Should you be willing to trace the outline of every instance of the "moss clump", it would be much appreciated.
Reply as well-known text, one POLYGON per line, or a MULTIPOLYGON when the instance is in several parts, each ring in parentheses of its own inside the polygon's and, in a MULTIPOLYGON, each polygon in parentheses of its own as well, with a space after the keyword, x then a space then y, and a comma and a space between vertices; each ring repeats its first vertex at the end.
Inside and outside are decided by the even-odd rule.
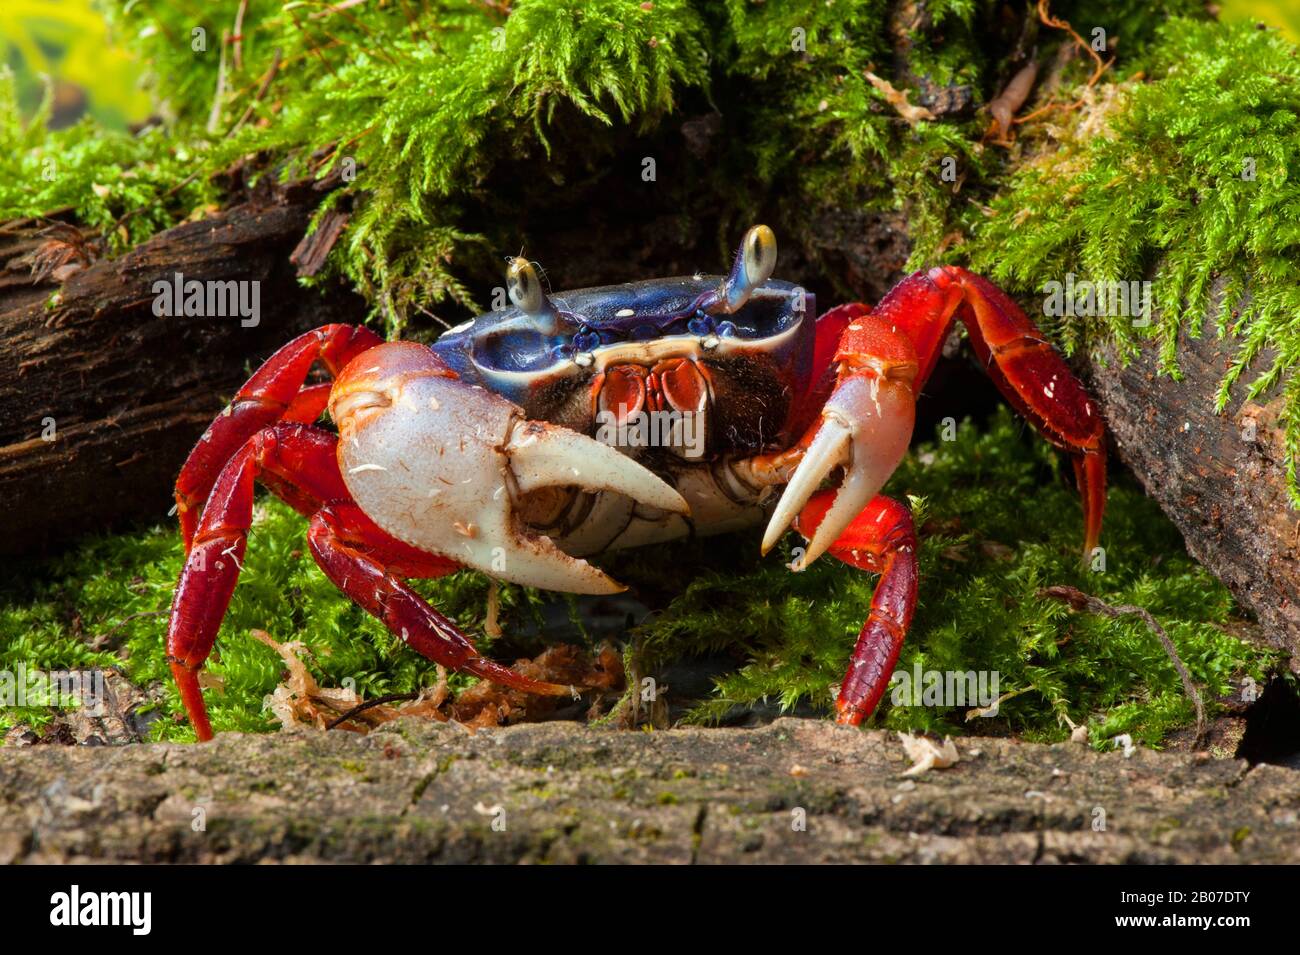
POLYGON ((174 144, 163 129, 156 127, 138 136, 106 131, 88 119, 66 129, 48 132, 45 128, 53 100, 49 89, 34 117, 25 121, 20 114, 14 76, 4 67, 0 67, 0 219, 40 216, 70 207, 78 223, 99 231, 109 251, 118 251, 149 236, 213 202, 218 190, 205 176, 190 177, 197 157, 188 147, 174 144))
MULTIPOLYGON (((1065 719, 1092 723, 1098 738, 1125 731, 1152 744, 1193 717, 1176 675, 1156 640, 1140 623, 1079 616, 1036 596, 1037 588, 1068 582, 1110 601, 1144 605, 1161 620, 1208 698, 1228 693, 1233 680, 1247 674, 1262 682, 1273 658, 1225 632, 1235 610, 1227 591, 1185 554, 1176 530, 1135 487, 1114 487, 1107 515, 1105 573, 1091 573, 1078 567, 1080 509, 1054 454, 1003 411, 986 432, 963 423, 955 441, 924 445, 899 468, 888 491, 914 494, 922 530, 920 607, 899 666, 952 671, 998 670, 1000 694, 1022 691, 1002 704, 1000 716, 972 724, 981 732, 1014 731, 1032 739, 1058 739, 1068 732, 1065 719)), ((791 574, 775 555, 761 561, 753 534, 629 552, 609 562, 611 570, 636 588, 670 595, 663 608, 633 632, 641 674, 706 650, 732 649, 746 663, 719 680, 715 695, 698 703, 692 720, 721 719, 734 708, 772 698, 788 709, 804 702, 826 713, 868 606, 876 579, 825 557, 803 574, 791 574)), ((337 592, 303 551, 304 522, 285 506, 269 498, 258 506, 243 573, 208 670, 225 686, 206 695, 216 729, 271 730, 261 702, 281 678, 282 661, 247 633, 254 627, 308 645, 312 671, 325 686, 352 678, 363 697, 412 690, 435 681, 433 669, 337 592)), ((0 589, 0 669, 122 665, 136 684, 164 689, 155 738, 192 739, 164 662, 164 616, 181 565, 180 546, 172 527, 94 540, 0 589), (105 650, 91 651, 90 637, 111 632, 115 638, 105 650)), ((466 572, 418 585, 431 602, 475 633, 486 603, 486 578, 466 572)), ((959 732, 972 729, 954 708, 891 707, 874 721, 893 728, 959 732)), ((537 619, 544 594, 507 585, 501 593, 507 634, 537 619)), ((48 710, 0 710, 0 725, 49 719, 48 710)))
MULTIPOLYGON (((136 0, 104 4, 112 22, 147 61, 166 134, 108 137, 88 125, 44 140, 38 121, 10 139, 12 155, 88 152, 51 187, 31 191, 26 167, 0 182, 0 217, 48 213, 53 202, 70 203, 93 225, 109 226, 130 209, 128 241, 184 218, 209 199, 220 173, 239 163, 242 175, 344 175, 320 210, 346 206, 352 219, 319 282, 341 274, 362 291, 392 332, 440 301, 473 308, 467 273, 498 274, 501 251, 517 252, 529 214, 547 208, 552 192, 610 176, 610 160, 633 141, 659 149, 677 132, 667 119, 684 108, 721 117, 715 152, 707 161, 663 172, 653 188, 675 198, 683 235, 716 229, 722 247, 758 218, 770 219, 796 243, 813 235, 816 218, 844 209, 905 211, 916 247, 929 254, 996 184, 1003 158, 977 146, 983 120, 968 113, 909 127, 865 76, 869 70, 903 84, 893 63, 899 29, 885 0, 780 3, 610 0, 523 0, 511 5, 426 0, 331 9, 255 0, 244 11, 238 61, 229 42, 240 0, 198 4, 136 0), (959 195, 937 173, 944 156, 961 159, 965 192, 959 195), (94 182, 113 188, 111 217, 85 195, 94 182), (158 187, 185 182, 177 195, 158 187)), ((928 4, 926 25, 907 29, 908 71, 936 86, 969 85, 978 103, 996 94, 1012 28, 965 0, 928 4)), ((1144 24, 1188 8, 1186 0, 1169 0, 1145 8, 1144 24)), ((1128 23, 1125 4, 1094 3, 1109 22, 1128 23)), ((15 125, 16 109, 0 106, 15 125)))
POLYGON ((1220 412, 1227 406, 1232 386, 1249 370, 1258 370, 1246 393, 1252 399, 1280 385, 1285 399, 1288 478, 1297 503, 1296 467, 1300 444, 1300 247, 1300 189, 1293 170, 1300 168, 1300 59, 1294 46, 1272 31, 1177 19, 1160 28, 1157 42, 1129 68, 1145 70, 1145 78, 1098 89, 1091 108, 1045 120, 1034 148, 1037 156, 1015 172, 961 254, 996 280, 1030 294, 1072 272, 1092 282, 1129 281, 1152 276, 1153 320, 1145 328, 1127 316, 1046 318, 1046 331, 1067 348, 1084 347, 1103 338, 1117 341, 1123 355, 1132 355, 1143 341, 1155 341, 1167 373, 1176 374, 1178 335, 1200 336, 1210 315, 1215 334, 1241 336, 1241 345, 1216 398, 1220 412), (1216 278, 1227 280, 1220 301, 1211 301, 1216 278))

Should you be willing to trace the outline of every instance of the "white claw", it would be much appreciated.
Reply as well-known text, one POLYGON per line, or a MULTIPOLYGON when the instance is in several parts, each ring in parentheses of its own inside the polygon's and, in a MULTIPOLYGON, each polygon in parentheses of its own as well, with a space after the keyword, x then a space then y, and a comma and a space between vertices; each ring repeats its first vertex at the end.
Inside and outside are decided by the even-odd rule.
POLYGON ((800 572, 824 553, 882 488, 906 452, 914 422, 914 404, 909 383, 856 376, 839 385, 823 409, 820 427, 787 485, 766 529, 762 547, 764 553, 771 549, 834 468, 843 467, 845 475, 835 497, 804 552, 791 567, 800 572))
POLYGON ((605 444, 556 425, 521 420, 521 409, 503 398, 444 376, 396 376, 384 380, 383 394, 363 392, 335 405, 335 417, 344 436, 338 455, 348 489, 362 509, 388 533, 423 550, 445 556, 500 579, 540 588, 577 593, 608 594, 626 589, 597 568, 560 550, 550 539, 529 529, 516 515, 514 495, 503 492, 503 484, 523 493, 547 486, 574 486, 593 491, 611 491, 666 511, 687 514, 687 501, 652 472, 605 444))
POLYGON ((505 448, 517 486, 524 493, 546 486, 577 486, 589 491, 611 491, 656 508, 684 515, 689 512, 689 505, 674 489, 645 467, 608 445, 566 428, 536 421, 520 421, 515 425, 509 442, 505 448))
POLYGON ((762 552, 766 554, 786 531, 809 499, 834 468, 849 463, 852 446, 852 429, 840 420, 829 416, 824 418, 815 439, 805 453, 785 489, 771 517, 762 542, 762 552))

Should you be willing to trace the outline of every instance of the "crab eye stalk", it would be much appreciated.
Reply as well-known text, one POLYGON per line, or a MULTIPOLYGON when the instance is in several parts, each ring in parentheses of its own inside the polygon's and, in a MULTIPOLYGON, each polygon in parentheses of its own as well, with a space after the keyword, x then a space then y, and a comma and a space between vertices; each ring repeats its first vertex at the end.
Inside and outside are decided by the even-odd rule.
POLYGON ((718 293, 718 310, 727 313, 734 313, 744 305, 755 290, 770 278, 774 270, 777 257, 776 239, 772 230, 767 225, 756 225, 749 229, 743 239, 730 273, 718 293))
POLYGON ((557 310, 544 291, 538 274, 533 264, 521 257, 511 258, 507 273, 507 291, 512 303, 529 317, 550 318, 554 316, 557 310))

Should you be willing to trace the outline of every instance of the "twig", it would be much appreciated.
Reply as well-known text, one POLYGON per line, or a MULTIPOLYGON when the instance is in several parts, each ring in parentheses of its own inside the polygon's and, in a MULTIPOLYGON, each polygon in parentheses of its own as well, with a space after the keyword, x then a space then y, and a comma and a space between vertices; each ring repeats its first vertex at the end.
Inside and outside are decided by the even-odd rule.
POLYGON ((233 60, 235 73, 242 71, 242 56, 243 22, 249 0, 240 0, 233 27, 234 34, 231 38, 233 45, 233 60))
POLYGON ((366 710, 387 703, 418 699, 419 693, 405 693, 403 694, 388 694, 362 703, 347 711, 326 725, 326 730, 331 730, 366 710))
POLYGON ((1206 725, 1204 704, 1187 668, 1181 660, 1173 643, 1166 632, 1151 614, 1143 608, 1132 605, 1110 605, 1073 587, 1061 585, 1046 588, 1039 591, 1039 596, 1052 598, 1065 603, 1076 611, 1084 611, 1114 618, 1129 615, 1138 616, 1158 638, 1180 677, 1186 695, 1193 701, 1196 712, 1196 745, 1203 743, 1206 736, 1206 725))
POLYGON ((867 70, 864 75, 874 88, 882 94, 886 100, 910 126, 915 127, 920 121, 933 121, 936 117, 931 111, 922 106, 915 106, 909 103, 907 92, 898 90, 888 81, 867 70))
MULTIPOLYGON (((1003 105, 1002 110, 994 112, 994 124, 986 137, 997 128, 999 137, 995 142, 999 145, 1011 145, 1006 137, 1012 125, 1019 125, 1031 121, 1054 110, 1061 109, 1070 112, 1083 106, 1087 99, 1086 95, 1072 104, 1049 103, 1023 116, 1013 117, 1014 112, 1024 101, 1024 96, 1020 96, 1019 101, 1008 113, 1003 105)), ((1049 9, 1049 0, 1038 0, 1037 11, 1041 22, 1046 25, 1067 32, 1078 46, 1082 48, 1097 64, 1085 87, 1091 89, 1105 72, 1114 64, 1116 57, 1105 60, 1077 33, 1067 21, 1052 15, 1049 9)), ((1016 75, 1005 90, 989 107, 1005 99, 1016 102, 1012 94, 1019 96, 1021 90, 1013 88, 1023 83, 1025 87, 1023 93, 1027 95, 1028 87, 1032 85, 1033 76, 1029 74, 1030 67, 1026 67, 1016 75)))
POLYGON ((251 117, 257 105, 264 97, 280 68, 282 60, 282 49, 277 47, 274 52, 272 61, 259 86, 253 98, 240 118, 227 134, 227 138, 233 136, 251 117))
POLYGON ((337 3, 330 6, 323 10, 313 12, 309 15, 309 19, 315 20, 325 18, 339 12, 364 4, 368 0, 343 0, 343 2, 337 3))
POLYGON ((494 639, 500 638, 503 633, 499 620, 500 603, 499 598, 499 584, 495 578, 489 578, 489 585, 486 614, 484 622, 484 630, 486 634, 494 639))
POLYGON ((1032 60, 1015 74, 1000 94, 988 103, 988 109, 993 119, 999 139, 1004 141, 1010 131, 1015 113, 1019 110, 1026 100, 1037 76, 1038 66, 1036 59, 1032 60))
POLYGON ((228 31, 223 29, 222 34, 218 73, 212 105, 206 126, 206 130, 209 135, 215 134, 220 120, 222 102, 226 89, 226 73, 227 69, 226 56, 226 49, 228 41, 228 31))
POLYGON ((1096 64, 1096 68, 1087 84, 1090 88, 1096 83, 1109 64, 1103 61, 1101 57, 1071 26, 1067 21, 1053 16, 1048 9, 1050 0, 1038 0, 1037 8, 1040 19, 1045 25, 1066 31, 1092 58, 1096 64))

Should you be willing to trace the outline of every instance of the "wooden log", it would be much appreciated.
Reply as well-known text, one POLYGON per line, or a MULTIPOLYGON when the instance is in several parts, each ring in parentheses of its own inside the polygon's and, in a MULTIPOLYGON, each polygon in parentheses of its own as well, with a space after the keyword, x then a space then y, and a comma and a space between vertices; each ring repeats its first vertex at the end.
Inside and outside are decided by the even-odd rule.
POLYGON ((366 310, 360 298, 346 291, 326 296, 299 287, 290 255, 302 239, 320 192, 302 185, 266 190, 214 216, 165 231, 117 260, 102 259, 33 279, 30 263, 45 223, 16 223, 0 233, 0 262, 7 263, 0 282, 0 502, 4 503, 5 532, 0 538, 0 555, 34 554, 80 534, 143 518, 165 520, 172 504, 170 491, 177 469, 202 430, 256 364, 299 331, 331 321, 358 321, 366 310), (156 317, 153 284, 178 273, 190 280, 260 282, 258 323, 238 317, 156 317))
POLYGON ((1239 382, 1231 405, 1222 415, 1214 412, 1214 396, 1241 342, 1209 333, 1196 340, 1183 335, 1177 352, 1181 381, 1159 373, 1157 350, 1148 346, 1128 366, 1121 365, 1112 349, 1102 349, 1090 359, 1089 373, 1093 393, 1099 400, 1121 457, 1182 533, 1190 553, 1228 586, 1239 602, 1255 614, 1261 626, 1251 637, 1291 654, 1291 667, 1300 673, 1300 516, 1289 500, 1285 483, 1281 396, 1244 401, 1245 384, 1239 382))
POLYGON ((464 863, 722 863, 1237 864, 1300 862, 1294 826, 1279 822, 1300 812, 1300 770, 1184 751, 1099 752, 1078 743, 1050 745, 972 736, 958 740, 959 764, 927 772, 908 788, 899 776, 910 764, 895 734, 880 730, 846 732, 829 721, 784 718, 761 728, 683 728, 651 733, 598 731, 570 721, 524 724, 471 734, 458 725, 406 717, 364 736, 338 730, 266 734, 223 734, 204 746, 156 744, 104 747, 40 745, 0 747, 0 864, 25 863, 464 863), (193 831, 195 793, 203 794, 210 831, 193 831), (509 833, 493 830, 484 801, 503 809, 509 833), (1097 805, 1120 823, 1094 831, 1097 805), (808 807, 806 831, 791 831, 797 808, 808 807), (539 777, 551 798, 538 797, 539 777))

